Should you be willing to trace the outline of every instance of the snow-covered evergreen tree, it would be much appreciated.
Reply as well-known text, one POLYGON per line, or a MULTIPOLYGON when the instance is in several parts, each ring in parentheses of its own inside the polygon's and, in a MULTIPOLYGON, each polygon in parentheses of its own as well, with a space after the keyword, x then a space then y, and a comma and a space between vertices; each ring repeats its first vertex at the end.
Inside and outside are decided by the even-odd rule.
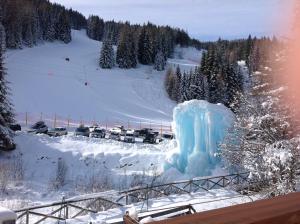
POLYGON ((153 63, 153 57, 152 59, 153 52, 152 41, 149 33, 146 29, 146 27, 143 27, 140 34, 138 42, 138 59, 141 64, 148 65, 153 63))
POLYGON ((111 41, 104 41, 102 47, 100 54, 99 64, 101 68, 108 69, 109 69, 113 68, 115 60, 114 57, 114 51, 112 46, 111 41))
MULTIPOLYGON (((9 97, 10 91, 8 86, 8 82, 6 80, 6 72, 4 66, 3 58, 4 54, 4 49, 0 47, 0 140, 2 144, 8 144, 6 143, 12 144, 13 142, 13 134, 9 127, 9 125, 13 123, 14 121, 14 115, 12 107, 12 105, 9 101, 9 97)), ((1 29, 2 25, 0 21, 0 33, 1 41, 0 46, 4 45, 3 41, 5 40, 1 38, 5 36, 3 33, 3 29, 1 29)))
POLYGON ((129 68, 135 68, 137 65, 137 60, 135 39, 131 30, 129 26, 125 26, 121 33, 121 34, 117 49, 116 61, 119 67, 128 69, 129 68))
POLYGON ((67 12, 64 10, 60 13, 58 21, 55 27, 56 31, 56 35, 57 39, 63 41, 64 43, 68 43, 71 42, 72 38, 71 37, 71 26, 67 12))
POLYGON ((293 116, 293 105, 287 105, 283 97, 284 91, 287 89, 274 80, 275 71, 265 70, 252 73, 252 81, 253 85, 252 89, 239 96, 239 109, 236 113, 236 121, 225 142, 222 147, 222 154, 228 166, 235 169, 251 171, 250 177, 254 180, 262 181, 262 186, 270 197, 287 193, 295 190, 296 175, 299 164, 298 162, 300 153, 299 146, 299 138, 296 130, 299 130, 299 123, 293 116))
POLYGON ((91 39, 98 40, 98 41, 102 40, 104 32, 104 21, 97 16, 90 16, 87 21, 87 34, 91 39))
POLYGON ((155 69, 158 71, 163 71, 165 68, 166 64, 166 60, 164 54, 163 55, 162 51, 159 51, 156 55, 155 57, 154 68, 155 69))

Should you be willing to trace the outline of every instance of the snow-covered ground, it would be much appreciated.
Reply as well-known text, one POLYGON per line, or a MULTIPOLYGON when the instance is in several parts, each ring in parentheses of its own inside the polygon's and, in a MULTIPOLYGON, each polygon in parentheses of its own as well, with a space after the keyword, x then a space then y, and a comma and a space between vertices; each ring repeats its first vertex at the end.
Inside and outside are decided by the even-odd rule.
MULTIPOLYGON (((175 105, 168 97, 163 86, 165 73, 153 70, 152 66, 145 66, 139 65, 137 69, 131 69, 127 70, 116 68, 109 70, 101 69, 98 65, 101 43, 90 39, 86 35, 84 30, 78 31, 72 30, 73 41, 68 45, 58 42, 41 44, 33 48, 26 48, 22 50, 8 50, 5 61, 8 72, 8 79, 11 83, 13 101, 19 120, 24 121, 26 111, 31 119, 39 119, 42 111, 44 118, 57 116, 65 119, 69 117, 73 120, 95 120, 101 123, 107 122, 111 123, 129 121, 133 123, 147 122, 164 123, 170 123, 172 116, 172 110, 175 105)), ((172 66, 179 64, 186 68, 193 67, 199 63, 201 56, 201 52, 193 48, 177 48, 175 57, 171 62, 172 66)))
MULTIPOLYGON (((84 193, 104 191, 113 189, 120 190, 130 188, 134 183, 151 181, 152 177, 162 173, 166 155, 174 148, 174 145, 167 140, 157 145, 153 145, 140 143, 133 144, 104 139, 97 139, 74 136, 72 132, 68 136, 60 137, 50 137, 46 135, 37 135, 21 132, 16 135, 15 140, 18 146, 15 151, 8 153, 0 152, 0 163, 5 164, 11 164, 11 170, 18 174, 20 168, 24 171, 22 179, 11 183, 0 197, 0 205, 7 205, 10 207, 20 207, 20 201, 29 205, 49 202, 60 200, 64 196, 69 197, 84 193), (58 162, 62 160, 66 168, 65 186, 56 191, 54 186, 54 182, 57 176, 58 162)), ((167 181, 166 176, 163 181, 167 181)))
POLYGON ((210 210, 224 207, 250 202, 259 199, 260 195, 247 196, 241 195, 236 192, 224 189, 220 189, 218 190, 213 190, 206 192, 201 192, 189 194, 179 195, 173 195, 166 197, 155 199, 151 199, 146 203, 139 203, 123 207, 113 209, 95 214, 91 214, 86 216, 79 217, 71 220, 67 220, 67 223, 90 223, 88 222, 97 223, 107 223, 120 222, 125 214, 126 211, 128 211, 134 215, 136 214, 140 217, 146 217, 141 223, 145 223, 143 221, 156 221, 163 218, 152 219, 146 218, 149 216, 156 213, 161 212, 165 210, 187 205, 192 205, 194 209, 198 212, 210 210))

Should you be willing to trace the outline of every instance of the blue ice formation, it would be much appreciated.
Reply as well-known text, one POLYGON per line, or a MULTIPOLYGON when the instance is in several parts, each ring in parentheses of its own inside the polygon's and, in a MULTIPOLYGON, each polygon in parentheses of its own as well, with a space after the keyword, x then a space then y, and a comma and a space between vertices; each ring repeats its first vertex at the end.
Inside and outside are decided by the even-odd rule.
POLYGON ((216 157, 216 152, 217 154, 219 144, 223 141, 227 131, 232 126, 234 119, 234 114, 228 108, 221 104, 212 104, 202 100, 191 100, 178 105, 173 112, 173 127, 175 131, 178 150, 178 152, 173 154, 167 162, 165 168, 167 169, 173 167, 182 173, 191 177, 211 175, 213 170, 220 164, 220 158, 216 157))

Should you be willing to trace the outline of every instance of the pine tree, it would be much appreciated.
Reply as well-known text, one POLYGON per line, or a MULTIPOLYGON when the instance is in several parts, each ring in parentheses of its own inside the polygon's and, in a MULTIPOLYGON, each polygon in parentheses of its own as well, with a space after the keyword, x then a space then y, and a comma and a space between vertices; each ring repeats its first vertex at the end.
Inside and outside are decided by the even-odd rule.
POLYGON ((155 69, 158 71, 162 71, 164 70, 166 65, 166 61, 165 57, 161 51, 159 51, 156 55, 155 57, 154 68, 155 69))
POLYGON ((5 28, 6 34, 6 45, 8 48, 12 48, 16 49, 22 47, 22 35, 21 16, 21 12, 19 9, 18 4, 16 0, 10 0, 9 2, 8 0, 6 7, 2 10, 4 11, 6 16, 3 17, 3 21, 2 22, 5 28))
POLYGON ((55 27, 54 23, 52 19, 51 18, 47 25, 47 27, 45 31, 44 39, 51 42, 55 40, 56 38, 56 34, 55 27))
POLYGON ((117 63, 120 68, 126 68, 124 69, 135 68, 137 65, 137 60, 135 43, 135 39, 129 27, 127 26, 122 30, 119 42, 117 48, 117 54, 116 59, 117 63))
POLYGON ((208 99, 207 98, 208 93, 207 92, 207 82, 206 78, 201 72, 199 68, 196 68, 193 74, 194 78, 194 82, 191 86, 191 90, 193 94, 193 99, 204 100, 208 99))
POLYGON ((72 38, 71 37, 71 27, 70 23, 69 18, 66 11, 64 9, 59 16, 58 22, 56 26, 56 35, 57 39, 63 41, 64 43, 68 43, 71 42, 72 38))
MULTIPOLYGON (((12 105, 9 101, 9 97, 10 91, 8 87, 8 84, 5 77, 6 76, 6 72, 4 67, 3 58, 4 52, 3 48, 0 48, 0 142, 7 144, 5 143, 12 144, 13 142, 13 134, 9 127, 9 125, 13 123, 14 121, 14 116, 13 112, 12 105)), ((2 37, 5 36, 3 33, 3 29, 0 29, 0 32, 1 40, 0 47, 4 45, 2 37)), ((1 21, 0 23, 0 27, 2 27, 1 21)))
POLYGON ((104 32, 104 21, 97 16, 90 16, 87 21, 87 35, 92 39, 100 41, 102 40, 104 32))
POLYGON ((109 69, 113 68, 114 64, 114 53, 113 48, 111 42, 112 41, 104 41, 102 47, 100 55, 100 58, 99 63, 100 67, 105 69, 109 69))
POLYGON ((148 65, 153 63, 152 57, 153 53, 153 50, 149 32, 148 33, 145 27, 141 30, 141 33, 139 37, 138 46, 138 59, 141 64, 148 65))
POLYGON ((179 66, 177 66, 175 74, 173 80, 174 78, 173 85, 172 94, 172 98, 170 98, 177 102, 179 102, 180 98, 181 98, 180 94, 180 90, 181 80, 182 76, 181 71, 179 66))

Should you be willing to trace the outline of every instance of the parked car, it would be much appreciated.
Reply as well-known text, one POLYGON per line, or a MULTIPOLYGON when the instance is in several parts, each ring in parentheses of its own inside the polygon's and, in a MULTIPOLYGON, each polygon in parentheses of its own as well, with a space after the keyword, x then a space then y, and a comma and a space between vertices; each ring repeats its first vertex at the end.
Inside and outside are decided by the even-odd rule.
POLYGON ((143 140, 144 143, 148 143, 153 144, 157 143, 157 134, 153 132, 148 132, 150 133, 147 133, 143 140))
POLYGON ((97 125, 93 125, 89 127, 90 134, 92 132, 97 128, 99 128, 99 126, 97 125))
POLYGON ((126 142, 131 143, 135 143, 135 131, 131 129, 130 129, 125 132, 123 141, 126 142))
POLYGON ((56 128, 51 129, 48 131, 48 135, 50 136, 54 136, 56 137, 66 135, 68 134, 67 129, 63 127, 58 127, 56 128))
POLYGON ((82 125, 78 127, 75 131, 75 136, 82 136, 89 137, 90 132, 88 127, 86 127, 82 125))
POLYGON ((121 139, 121 135, 123 131, 121 130, 123 129, 121 129, 117 127, 118 128, 113 128, 109 130, 109 139, 120 141, 121 139))
POLYGON ((143 137, 145 137, 148 133, 153 132, 153 130, 149 128, 144 128, 140 130, 137 130, 136 133, 138 133, 138 136, 143 137))
POLYGON ((170 133, 163 133, 162 136, 163 139, 170 139, 170 140, 174 139, 174 134, 170 133))
POLYGON ((90 137, 97 138, 105 138, 106 132, 106 130, 104 129, 98 128, 96 128, 91 132, 90 137))
POLYGON ((17 214, 14 212, 8 209, 1 207, 0 208, 0 224, 15 224, 17 219, 17 214))
POLYGON ((16 148, 16 144, 14 144, 14 143, 7 140, 0 140, 0 151, 11 151, 15 149, 16 148))
POLYGON ((14 131, 21 131, 21 125, 19 124, 11 124, 10 127, 11 130, 14 131))
POLYGON ((42 134, 47 134, 48 130, 48 128, 44 121, 40 121, 36 123, 32 126, 31 127, 28 131, 29 133, 42 134))

